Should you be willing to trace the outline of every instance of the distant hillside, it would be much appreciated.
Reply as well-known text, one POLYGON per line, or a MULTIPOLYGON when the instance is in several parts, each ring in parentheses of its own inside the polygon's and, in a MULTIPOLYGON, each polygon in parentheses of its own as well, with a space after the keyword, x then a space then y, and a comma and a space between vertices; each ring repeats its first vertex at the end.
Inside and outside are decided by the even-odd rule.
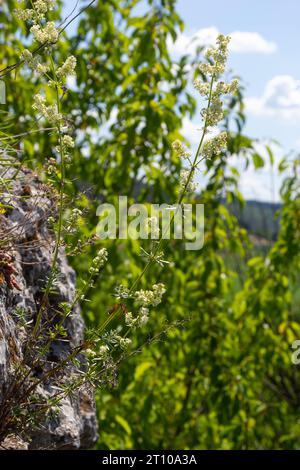
POLYGON ((277 213, 281 206, 279 203, 275 204, 250 200, 246 202, 245 207, 241 209, 237 203, 232 204, 229 208, 232 213, 236 215, 241 225, 248 230, 248 232, 256 236, 272 241, 276 239, 279 227, 279 221, 277 213))
MULTIPOLYGON (((268 241, 272 241, 276 240, 279 227, 279 220, 277 214, 278 210, 282 207, 280 203, 271 203, 252 200, 246 201, 245 205, 242 209, 237 202, 234 203, 229 206, 223 198, 222 201, 228 208, 238 219, 242 227, 246 228, 250 235, 251 234, 255 244, 255 240, 257 240, 257 244, 262 244, 263 240, 268 241)), ((146 193, 144 199, 149 202, 153 202, 154 197, 153 196, 154 192, 153 188, 150 188, 142 183, 137 182, 134 187, 133 196, 137 198, 146 189, 146 193)), ((199 197, 199 202, 201 202, 201 194, 199 197)), ((167 194, 165 198, 166 202, 168 199, 167 194)))

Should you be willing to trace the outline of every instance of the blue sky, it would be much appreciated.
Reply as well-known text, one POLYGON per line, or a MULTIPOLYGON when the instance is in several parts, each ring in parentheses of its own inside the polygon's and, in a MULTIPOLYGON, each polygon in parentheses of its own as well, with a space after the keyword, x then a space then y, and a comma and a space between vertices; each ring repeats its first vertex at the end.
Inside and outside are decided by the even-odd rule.
MULTIPOLYGON (((178 9, 186 24, 186 33, 192 33, 203 28, 215 27, 226 35, 236 31, 245 32, 256 32, 268 42, 274 43, 275 47, 268 52, 231 53, 229 63, 233 70, 243 78, 246 85, 246 97, 253 98, 261 98, 271 80, 279 76, 288 76, 295 80, 295 86, 300 77, 299 48, 300 38, 299 20, 300 16, 300 0, 214 0, 210 8, 209 3, 195 0, 178 0, 178 9)), ((289 114, 285 113, 282 120, 282 109, 276 107, 277 113, 267 110, 261 109, 259 113, 254 113, 251 107, 248 111, 248 132, 257 137, 275 137, 287 148, 294 148, 297 143, 300 149, 300 137, 300 102, 296 111, 289 114)), ((294 82, 282 79, 282 81, 273 86, 287 95, 294 82)), ((292 103, 286 103, 285 108, 291 107, 292 103)))
MULTIPOLYGON (((174 57, 190 46, 190 40, 196 36, 200 42, 212 40, 217 31, 232 35, 232 47, 229 63, 234 72, 242 77, 246 88, 246 105, 247 123, 246 132, 253 137, 263 139, 273 138, 281 142, 282 148, 274 147, 278 162, 283 154, 293 149, 300 149, 300 69, 299 56, 300 32, 299 24, 300 12, 300 0, 213 0, 213 2, 206 2, 199 0, 178 0, 177 8, 185 23, 185 31, 171 47, 174 57)), ((275 196, 270 184, 270 167, 268 166, 256 174, 251 168, 246 172, 242 171, 241 190, 247 198, 266 200, 279 200, 280 178, 275 171, 275 196)), ((185 121, 184 133, 194 146, 196 141, 193 125, 197 126, 197 118, 193 122, 185 121)), ((77 0, 65 0, 67 12, 77 0)), ((84 0, 80 4, 87 4, 84 0)))

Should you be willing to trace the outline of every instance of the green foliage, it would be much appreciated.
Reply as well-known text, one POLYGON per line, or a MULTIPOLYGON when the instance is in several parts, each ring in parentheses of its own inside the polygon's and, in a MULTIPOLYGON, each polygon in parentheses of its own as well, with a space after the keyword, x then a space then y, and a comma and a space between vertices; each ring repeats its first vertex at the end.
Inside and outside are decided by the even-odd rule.
POLYGON ((78 91, 72 93, 68 102, 75 118, 75 125, 80 133, 78 151, 76 155, 77 168, 72 167, 71 172, 77 171, 75 175, 92 185, 96 194, 105 195, 108 200, 116 194, 132 195, 135 187, 140 181, 147 181, 147 186, 152 188, 153 197, 159 197, 163 192, 172 194, 176 175, 178 175, 179 163, 170 150, 170 142, 177 137, 183 116, 194 111, 194 101, 185 91, 187 83, 185 69, 186 62, 184 58, 175 66, 172 62, 166 47, 166 40, 169 35, 175 38, 178 27, 182 28, 182 23, 174 9, 174 1, 151 2, 144 13, 137 16, 134 9, 140 1, 99 2, 82 16, 77 33, 71 40, 71 46, 78 58, 78 91), (83 154, 89 154, 89 165, 83 154), (101 126, 105 129, 101 133, 101 126))
MULTIPOLYGON (((205 205, 205 244, 201 251, 185 251, 181 243, 175 240, 166 246, 166 257, 173 263, 164 268, 154 266, 140 284, 144 287, 162 281, 167 286, 167 296, 148 324, 147 330, 133 337, 135 353, 121 363, 118 375, 118 386, 115 390, 100 389, 96 392, 100 434, 98 448, 121 449, 180 449, 300 449, 299 407, 300 371, 291 361, 291 343, 300 336, 298 288, 300 220, 298 160, 291 162, 291 170, 283 185, 279 232, 276 242, 258 253, 252 250, 246 231, 228 208, 232 203, 243 207, 244 201, 238 189, 239 173, 231 163, 231 156, 236 155, 247 165, 251 160, 257 170, 264 165, 264 160, 255 150, 252 139, 242 134, 245 121, 241 91, 226 104, 225 130, 230 132, 228 151, 204 163, 206 182, 199 197, 205 205)), ((67 171, 67 191, 87 214, 76 237, 86 241, 93 234, 97 221, 95 210, 101 198, 114 204, 119 194, 129 195, 130 201, 172 202, 178 188, 178 174, 181 164, 171 151, 170 142, 179 136, 183 118, 195 112, 195 101, 186 91, 188 57, 182 57, 174 67, 166 46, 167 36, 175 39, 178 29, 183 27, 172 0, 147 1, 138 15, 140 1, 135 0, 99 1, 82 15, 75 35, 65 40, 63 49, 55 51, 57 61, 63 60, 70 51, 78 57, 78 86, 66 91, 65 108, 71 113, 77 144, 72 162, 67 171)), ((114 301, 112 295, 115 284, 129 285, 143 269, 139 241, 103 242, 109 252, 109 263, 104 270, 104 275, 89 292, 90 302, 83 304, 83 316, 91 328, 100 325, 108 308, 114 301)), ((32 114, 32 96, 39 84, 39 78, 28 81, 25 72, 18 71, 6 77, 8 88, 15 87, 6 107, 14 116, 17 133, 28 131, 27 122, 32 114)), ((45 155, 51 157, 54 140, 50 132, 24 138, 22 145, 25 160, 30 158, 31 165, 40 166, 45 155)), ((5 58, 10 64, 18 60, 19 35, 27 36, 27 30, 12 18, 1 32, 1 42, 5 44, 5 58)), ((89 246, 83 254, 69 257, 79 276, 83 277, 96 253, 89 246)), ((9 12, 16 2, 8 1, 9 12)), ((273 163, 272 151, 267 147, 269 157, 273 163)))

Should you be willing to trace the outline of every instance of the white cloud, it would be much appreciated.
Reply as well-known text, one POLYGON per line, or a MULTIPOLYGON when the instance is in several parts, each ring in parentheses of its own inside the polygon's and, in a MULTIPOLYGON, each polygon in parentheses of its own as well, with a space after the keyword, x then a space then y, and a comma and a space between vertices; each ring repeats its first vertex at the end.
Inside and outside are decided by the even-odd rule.
POLYGON ((250 97, 245 99, 246 109, 248 112, 257 116, 277 117, 280 119, 292 120, 296 119, 300 119, 300 81, 289 75, 279 75, 272 78, 266 85, 262 95, 259 97, 250 97))
MULTIPOLYGON (((277 44, 264 38, 258 32, 234 31, 228 35, 232 36, 229 48, 233 53, 251 53, 270 54, 276 52, 277 48, 277 44)), ((190 35, 183 33, 178 35, 178 37, 174 43, 170 38, 168 44, 170 52, 176 55, 180 55, 188 53, 194 54, 198 45, 207 46, 214 44, 219 33, 218 29, 212 25, 212 27, 204 28, 199 30, 195 33, 190 35)))
POLYGON ((282 183, 283 175, 278 172, 278 165, 284 154, 283 148, 271 141, 265 140, 254 144, 255 151, 261 155, 265 163, 264 167, 257 169, 254 166, 250 155, 249 158, 249 165, 245 168, 245 160, 242 158, 235 155, 231 156, 228 162, 230 165, 237 168, 240 174, 239 183, 239 188, 246 200, 255 200, 267 202, 278 202, 281 200, 279 192, 282 183), (274 163, 272 167, 269 156, 265 146, 268 145, 273 153, 274 163))
POLYGON ((199 143, 201 136, 201 132, 200 127, 199 125, 197 129, 197 125, 190 120, 189 118, 185 117, 183 120, 183 125, 181 131, 183 136, 190 144, 193 149, 199 143))
POLYGON ((230 32, 231 40, 229 48, 232 52, 241 53, 250 53, 271 54, 277 52, 277 45, 275 42, 269 41, 262 37, 258 32, 235 31, 231 33, 230 32))

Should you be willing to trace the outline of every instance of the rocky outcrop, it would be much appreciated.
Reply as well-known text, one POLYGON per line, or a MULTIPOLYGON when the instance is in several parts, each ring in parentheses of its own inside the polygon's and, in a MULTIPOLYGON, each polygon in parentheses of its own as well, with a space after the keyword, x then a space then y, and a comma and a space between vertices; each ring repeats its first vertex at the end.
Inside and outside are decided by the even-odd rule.
MULTIPOLYGON (((28 324, 34 324, 43 293, 51 268, 55 238, 46 221, 55 210, 55 198, 50 188, 42 184, 32 172, 23 169, 16 177, 13 170, 4 170, 0 168, 0 202, 5 203, 6 209, 0 215, 0 406, 8 386, 12 383, 15 367, 23 356, 28 336, 28 330, 20 320, 20 316, 28 324)), ((51 419, 47 419, 42 425, 29 431, 25 438, 21 433, 17 435, 9 435, 1 444, 3 448, 56 449, 75 449, 91 447, 97 438, 96 418, 92 393, 90 389, 81 387, 80 391, 76 391, 70 398, 64 398, 60 404, 57 414, 51 419)), ((63 248, 61 247, 58 258, 55 288, 47 313, 51 318, 51 306, 64 302, 73 303, 75 291, 75 273, 68 264, 63 248)), ((67 340, 54 342, 48 355, 51 363, 56 362, 63 358, 69 348, 79 345, 83 338, 84 324, 77 304, 65 323, 67 334, 67 340)), ((39 385, 39 395, 51 396, 55 390, 55 384, 50 382, 39 385)))

